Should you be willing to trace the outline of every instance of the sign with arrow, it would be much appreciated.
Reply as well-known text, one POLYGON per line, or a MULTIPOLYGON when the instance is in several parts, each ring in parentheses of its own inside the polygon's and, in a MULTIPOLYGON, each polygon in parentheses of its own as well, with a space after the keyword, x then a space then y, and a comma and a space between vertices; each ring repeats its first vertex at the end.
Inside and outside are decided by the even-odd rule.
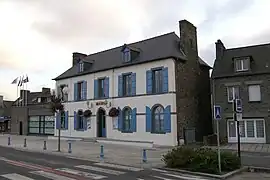
POLYGON ((221 118, 221 106, 215 105, 214 108, 214 117, 216 120, 220 120, 221 118))

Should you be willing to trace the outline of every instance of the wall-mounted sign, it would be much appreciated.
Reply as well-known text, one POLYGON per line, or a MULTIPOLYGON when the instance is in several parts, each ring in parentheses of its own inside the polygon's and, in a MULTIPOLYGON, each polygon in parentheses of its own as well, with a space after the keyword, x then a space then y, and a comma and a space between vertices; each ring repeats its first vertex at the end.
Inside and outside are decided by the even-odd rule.
POLYGON ((96 104, 97 106, 106 105, 108 104, 108 101, 100 101, 96 102, 96 104))

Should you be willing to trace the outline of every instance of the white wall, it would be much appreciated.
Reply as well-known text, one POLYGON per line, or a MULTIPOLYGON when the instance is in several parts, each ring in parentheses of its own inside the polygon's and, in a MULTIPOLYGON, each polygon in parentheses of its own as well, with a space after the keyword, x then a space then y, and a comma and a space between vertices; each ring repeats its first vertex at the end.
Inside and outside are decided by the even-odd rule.
MULTIPOLYGON (((169 92, 175 92, 175 73, 174 62, 171 58, 166 60, 158 61, 116 69, 95 73, 78 77, 57 81, 56 86, 63 84, 68 84, 69 90, 69 101, 74 100, 73 93, 74 83, 81 80, 87 80, 87 98, 90 104, 94 104, 91 109, 94 115, 91 119, 91 128, 86 131, 75 131, 73 117, 69 117, 69 130, 62 130, 61 135, 66 136, 90 138, 92 137, 96 137, 96 113, 99 107, 103 107, 108 115, 108 112, 111 107, 100 106, 96 106, 95 102, 100 100, 93 100, 94 94, 94 79, 105 76, 109 77, 109 85, 110 97, 118 97, 118 75, 128 72, 136 72, 136 95, 141 95, 146 94, 146 71, 152 68, 161 66, 168 67, 168 78, 169 86, 168 88, 169 92)), ((113 130, 112 123, 112 118, 108 116, 106 118, 107 138, 142 141, 151 141, 155 144, 164 145, 176 145, 176 115, 172 113, 171 118, 172 123, 171 133, 161 134, 153 134, 146 132, 145 121, 145 115, 140 115, 140 113, 145 113, 145 106, 151 107, 157 103, 161 104, 165 107, 171 104, 171 112, 176 112, 176 99, 174 93, 170 93, 168 94, 130 97, 126 98, 109 98, 107 102, 111 102, 112 107, 120 107, 122 110, 125 106, 129 106, 132 108, 137 108, 137 132, 131 133, 122 133, 117 130, 113 130)), ((87 101, 81 101, 79 102, 69 102, 65 103, 65 110, 69 111, 69 116, 73 116, 75 111, 79 109, 87 109, 87 101)))

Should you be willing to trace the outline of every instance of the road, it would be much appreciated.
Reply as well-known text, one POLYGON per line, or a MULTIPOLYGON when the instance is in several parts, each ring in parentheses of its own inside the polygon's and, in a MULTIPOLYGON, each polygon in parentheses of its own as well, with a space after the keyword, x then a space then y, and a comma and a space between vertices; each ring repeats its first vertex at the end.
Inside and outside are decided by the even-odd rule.
POLYGON ((160 170, 156 169, 150 170, 143 170, 142 168, 134 167, 123 166, 109 163, 101 162, 94 162, 76 159, 72 159, 67 157, 47 154, 42 153, 38 153, 16 150, 11 148, 5 147, 0 147, 0 180, 61 180, 87 180, 91 179, 128 180, 163 180, 167 179, 172 180, 190 180, 201 179, 198 177, 193 177, 181 174, 174 173, 160 170))

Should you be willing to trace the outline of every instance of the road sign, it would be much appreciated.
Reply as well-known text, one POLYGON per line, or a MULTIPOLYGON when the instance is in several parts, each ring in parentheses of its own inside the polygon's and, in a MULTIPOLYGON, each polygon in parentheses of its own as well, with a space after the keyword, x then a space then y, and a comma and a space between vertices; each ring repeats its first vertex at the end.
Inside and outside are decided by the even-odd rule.
POLYGON ((238 113, 242 113, 242 103, 241 99, 235 99, 234 104, 235 102, 235 111, 238 113))
POLYGON ((216 120, 220 120, 221 118, 221 106, 219 106, 215 105, 214 108, 214 117, 216 120))

